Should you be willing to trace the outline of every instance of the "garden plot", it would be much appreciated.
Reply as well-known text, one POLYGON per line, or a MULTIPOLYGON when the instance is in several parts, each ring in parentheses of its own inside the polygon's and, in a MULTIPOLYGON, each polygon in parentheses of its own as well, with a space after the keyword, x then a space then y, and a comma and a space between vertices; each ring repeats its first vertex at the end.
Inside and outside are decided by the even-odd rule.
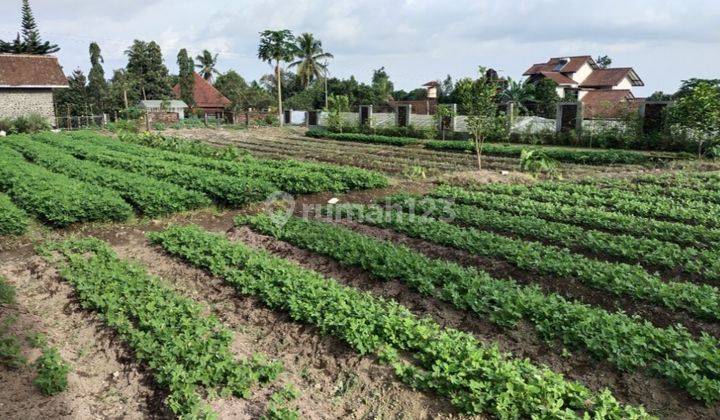
MULTIPOLYGON (((174 210, 128 223, 77 224, 70 229, 39 229, 2 245, 0 273, 18 286, 17 331, 35 322, 73 368, 69 389, 46 404, 31 386, 31 372, 2 371, 26 393, 9 393, 4 408, 11 416, 27 412, 39 417, 56 415, 65 410, 81 416, 83 401, 93 400, 92 408, 107 415, 144 418, 210 410, 225 418, 297 413, 304 418, 365 418, 372 417, 451 418, 472 414, 494 418, 564 415, 569 418, 604 413, 607 418, 678 418, 717 418, 720 387, 718 261, 714 195, 716 174, 655 175, 617 180, 589 179, 578 182, 546 182, 533 185, 437 186, 429 182, 391 182, 376 172, 302 161, 264 160, 201 144, 152 136, 107 138, 81 132, 70 137, 45 135, 6 143, 11 162, 39 167, 31 172, 81 180, 116 195, 140 215, 140 204, 162 209, 147 191, 163 188, 170 194, 192 198, 192 190, 221 206, 187 212, 174 210), (281 185, 296 192, 294 217, 279 226, 263 205, 241 197, 241 190, 225 190, 228 178, 281 185), (185 357, 194 361, 203 331, 215 331, 207 341, 213 361, 186 364, 185 357), (48 239, 60 246, 44 246, 54 258, 50 264, 31 250, 48 239), (329 210, 364 211, 366 216, 337 221, 329 210), (170 365, 193 375, 169 375, 157 367, 170 365), (188 322, 169 324, 164 314, 175 311, 188 322), (164 324, 183 341, 164 342, 164 324), (387 210, 372 205, 387 198, 396 206, 387 210), (97 349, 94 356, 74 348, 75 343, 97 349), (155 352, 181 344, 187 351, 155 352), (234 197, 235 206, 223 206, 221 197, 234 197), (422 210, 426 217, 409 217, 410 209, 422 210), (148 333, 141 341, 130 325, 148 333), (327 207, 329 198, 338 198, 341 204, 327 207), (150 315, 137 309, 154 304, 150 315), (47 313, 64 313, 48 322, 47 313), (133 314, 128 325, 121 314, 133 314), (101 290, 105 299, 92 300, 101 290)), ((23 226, 37 212, 9 188, 1 204, 14 212, 7 226, 23 226)), ((299 144, 282 145, 259 137, 248 140, 285 158, 300 152, 299 144)), ((396 166, 396 159, 416 159, 409 148, 396 157, 386 147, 370 145, 362 159, 374 155, 396 166)), ((302 140, 318 154, 326 140, 302 140)), ((339 145, 333 157, 351 153, 339 145)), ((457 163, 464 155, 456 154, 446 162, 457 163)))
MULTIPOLYGON (((477 164, 475 156, 469 153, 459 153, 440 150, 429 150, 413 146, 401 147, 364 143, 357 143, 305 137, 291 130, 268 130, 252 131, 198 129, 194 130, 168 130, 169 135, 206 142, 220 147, 235 146, 256 155, 275 158, 288 157, 300 159, 351 165, 382 171, 386 173, 417 177, 418 170, 413 170, 413 166, 424 170, 426 176, 436 176, 444 173, 476 170, 477 164)), ((561 164, 561 171, 571 177, 590 174, 642 171, 644 167, 635 165, 616 165, 609 167, 572 164, 561 164)), ((503 170, 510 171, 519 169, 519 159, 509 157, 483 156, 485 169, 498 171, 503 170)))

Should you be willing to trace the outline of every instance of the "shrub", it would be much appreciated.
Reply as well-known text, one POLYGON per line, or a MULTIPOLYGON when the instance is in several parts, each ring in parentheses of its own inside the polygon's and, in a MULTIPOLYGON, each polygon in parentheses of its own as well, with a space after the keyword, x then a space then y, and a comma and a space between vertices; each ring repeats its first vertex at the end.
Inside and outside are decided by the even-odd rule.
POLYGON ((0 130, 10 134, 35 133, 42 131, 46 131, 51 129, 51 126, 47 118, 35 113, 31 113, 26 116, 22 116, 12 119, 8 118, 0 119, 0 130))
POLYGON ((44 349, 41 357, 34 363, 37 370, 37 376, 33 382, 44 395, 55 395, 67 389, 67 375, 70 370, 70 366, 63 360, 58 352, 55 348, 49 347, 44 349))

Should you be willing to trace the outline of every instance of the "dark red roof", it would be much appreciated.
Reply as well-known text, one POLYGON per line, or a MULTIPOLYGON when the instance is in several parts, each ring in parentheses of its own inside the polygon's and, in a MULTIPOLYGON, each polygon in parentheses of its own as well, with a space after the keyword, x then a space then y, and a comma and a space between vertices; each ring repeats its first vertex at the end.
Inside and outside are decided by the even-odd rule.
MULTIPOLYGON (((219 92, 216 88, 197 73, 194 73, 194 89, 193 96, 195 103, 195 107, 202 108, 225 108, 231 105, 231 101, 219 92)), ((178 84, 173 87, 173 92, 176 98, 180 98, 180 86, 178 84)))
POLYGON ((552 58, 545 63, 537 63, 530 67, 523 75, 527 76, 537 74, 544 72, 551 72, 572 73, 577 72, 587 61, 593 68, 597 68, 597 65, 591 56, 587 55, 582 56, 562 57, 556 57, 552 58), (561 60, 567 60, 567 63, 560 68, 556 69, 561 62, 561 60))
POLYGON ((440 85, 440 83, 436 81, 431 81, 422 85, 422 86, 429 87, 439 87, 440 85))
POLYGON ((583 113, 586 118, 618 118, 624 113, 637 110, 638 103, 630 90, 617 90, 604 89, 589 91, 585 93, 581 100, 584 106, 583 113))
POLYGON ((60 88, 68 86, 68 82, 56 57, 46 55, 0 54, 0 87, 23 88, 60 88))
POLYGON ((629 78, 633 86, 642 86, 644 85, 642 81, 632 68, 609 68, 607 69, 599 69, 595 70, 585 79, 581 85, 581 87, 610 87, 617 86, 625 77, 629 78))

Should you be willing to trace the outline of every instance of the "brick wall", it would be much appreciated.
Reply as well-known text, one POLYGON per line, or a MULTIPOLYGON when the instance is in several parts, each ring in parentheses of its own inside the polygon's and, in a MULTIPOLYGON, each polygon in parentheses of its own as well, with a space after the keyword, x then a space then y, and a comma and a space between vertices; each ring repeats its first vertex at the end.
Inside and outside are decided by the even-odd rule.
POLYGON ((34 113, 46 117, 51 124, 55 123, 52 89, 0 89, 0 118, 13 118, 34 113))

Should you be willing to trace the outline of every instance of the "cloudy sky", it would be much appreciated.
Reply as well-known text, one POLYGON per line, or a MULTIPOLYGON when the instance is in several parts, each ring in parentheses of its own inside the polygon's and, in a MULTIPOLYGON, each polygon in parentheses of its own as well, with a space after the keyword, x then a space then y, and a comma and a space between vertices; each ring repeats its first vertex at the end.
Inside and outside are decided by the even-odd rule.
MULTIPOLYGON (((100 43, 106 62, 106 73, 125 64, 123 52, 133 39, 156 40, 162 46, 170 71, 176 71, 175 59, 178 49, 185 47, 195 54, 205 48, 220 53, 219 70, 234 69, 248 79, 257 79, 271 68, 256 59, 258 32, 267 29, 289 29, 296 33, 311 32, 321 39, 326 50, 335 54, 330 74, 343 77, 353 74, 361 81, 368 81, 373 69, 384 65, 397 88, 412 89, 430 80, 439 79, 450 73, 454 78, 473 75, 478 65, 496 68, 502 75, 517 78, 533 63, 555 56, 608 54, 613 60, 613 65, 634 67, 647 86, 635 90, 638 97, 659 90, 674 92, 682 79, 693 77, 720 78, 720 2, 716 0, 636 0, 632 1, 478 0, 265 0, 134 0, 112 1, 84 0, 30 0, 43 37, 62 46, 59 56, 67 74, 76 68, 88 69, 88 45, 91 40, 100 43)), ((2 0, 4 13, 0 16, 0 39, 14 38, 20 19, 20 0, 2 0), (17 3, 17 12, 13 11, 12 3, 17 3)))

